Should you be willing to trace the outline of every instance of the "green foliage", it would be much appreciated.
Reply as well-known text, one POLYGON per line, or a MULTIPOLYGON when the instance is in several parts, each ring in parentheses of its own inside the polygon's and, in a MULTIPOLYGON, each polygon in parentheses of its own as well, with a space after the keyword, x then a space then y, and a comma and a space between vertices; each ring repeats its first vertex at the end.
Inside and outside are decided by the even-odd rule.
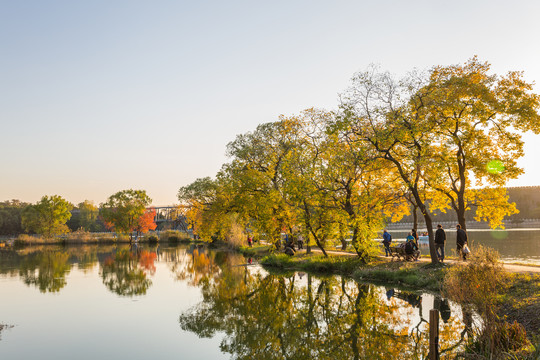
POLYGON ((51 196, 43 196, 41 200, 34 205, 29 205, 25 207, 22 213, 22 224, 25 229, 30 232, 34 232, 42 235, 47 238, 51 238, 56 235, 68 232, 68 228, 65 224, 70 219, 72 206, 71 204, 61 197, 57 195, 51 196))
POLYGON ((144 215, 147 206, 149 206, 152 200, 149 197, 144 190, 134 190, 131 189, 120 191, 110 196, 106 202, 101 204, 100 209, 100 214, 108 228, 113 228, 116 232, 123 233, 130 233, 135 230, 138 224, 138 219, 144 215))
POLYGON ((21 219, 21 215, 24 208, 30 204, 22 202, 18 200, 12 200, 10 201, 5 201, 0 203, 0 235, 16 235, 20 234, 25 231, 22 226, 21 219))
POLYGON ((67 224, 71 231, 76 231, 81 229, 85 231, 94 232, 101 232, 105 230, 105 226, 99 218, 99 209, 94 205, 92 201, 86 200, 83 202, 78 204, 78 205, 72 212, 72 216, 67 224))

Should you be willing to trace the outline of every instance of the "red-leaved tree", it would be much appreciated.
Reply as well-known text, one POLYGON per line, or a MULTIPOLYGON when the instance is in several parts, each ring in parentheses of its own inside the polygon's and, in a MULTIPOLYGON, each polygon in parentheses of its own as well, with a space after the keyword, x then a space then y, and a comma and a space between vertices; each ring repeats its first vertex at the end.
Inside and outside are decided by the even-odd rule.
POLYGON ((137 232, 137 236, 138 236, 143 233, 145 233, 151 230, 155 230, 157 226, 157 225, 154 220, 156 215, 156 213, 155 209, 148 209, 136 220, 135 227, 133 230, 137 232))

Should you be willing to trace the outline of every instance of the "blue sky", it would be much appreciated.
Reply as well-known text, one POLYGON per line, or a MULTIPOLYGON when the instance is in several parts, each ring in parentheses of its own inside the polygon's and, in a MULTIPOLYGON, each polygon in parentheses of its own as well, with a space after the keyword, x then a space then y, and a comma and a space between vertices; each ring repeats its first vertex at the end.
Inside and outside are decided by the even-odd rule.
MULTIPOLYGON (((540 50, 538 46, 540 1, 281 1, 264 2, 248 1, 16 1, 0 0, 0 118, 2 133, 0 165, 0 201, 14 198, 35 203, 44 194, 58 194, 75 203, 88 199, 100 203, 116 191, 129 188, 145 189, 157 205, 175 203, 178 189, 199 177, 213 176, 225 161, 225 146, 238 134, 253 130, 260 123, 276 120, 279 114, 291 115, 311 106, 331 109, 336 107, 338 94, 345 90, 353 73, 375 63, 397 75, 403 75, 411 69, 460 63, 475 55, 491 63, 494 72, 502 74, 510 70, 524 70, 526 80, 540 82, 540 50)), ((515 186, 540 184, 535 158, 540 152, 539 136, 526 135, 526 155, 520 162, 526 173, 509 184, 515 186)))

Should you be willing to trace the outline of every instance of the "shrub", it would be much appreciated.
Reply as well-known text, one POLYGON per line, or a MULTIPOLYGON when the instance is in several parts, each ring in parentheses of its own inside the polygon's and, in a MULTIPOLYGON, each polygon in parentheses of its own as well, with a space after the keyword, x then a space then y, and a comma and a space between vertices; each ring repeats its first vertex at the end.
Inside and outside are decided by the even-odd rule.
POLYGON ((467 351, 474 354, 479 358, 502 358, 504 353, 517 350, 529 345, 524 327, 516 322, 510 324, 499 318, 498 313, 499 308, 498 303, 499 296, 504 293, 509 284, 508 276, 499 260, 499 254, 495 250, 478 245, 473 255, 467 263, 454 266, 447 270, 443 288, 445 295, 458 302, 471 305, 481 317, 482 322, 473 342, 468 347, 467 351))

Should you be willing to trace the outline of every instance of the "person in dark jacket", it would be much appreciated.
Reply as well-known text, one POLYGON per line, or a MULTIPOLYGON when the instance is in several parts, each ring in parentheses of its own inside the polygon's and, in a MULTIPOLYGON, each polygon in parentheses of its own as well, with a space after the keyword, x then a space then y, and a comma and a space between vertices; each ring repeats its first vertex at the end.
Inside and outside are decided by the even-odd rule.
POLYGON ((392 254, 389 247, 392 240, 392 239, 391 235, 387 232, 387 229, 384 229, 383 236, 383 240, 382 242, 384 246, 386 257, 387 257, 392 254))
POLYGON ((457 232, 456 243, 458 256, 464 260, 465 262, 467 254, 463 252, 464 245, 465 246, 468 242, 468 240, 467 233, 462 229, 460 224, 456 225, 457 232))
POLYGON ((445 249, 446 234, 441 224, 437 224, 437 229, 435 235, 435 243, 437 255, 438 255, 438 259, 442 262, 444 261, 445 249))

